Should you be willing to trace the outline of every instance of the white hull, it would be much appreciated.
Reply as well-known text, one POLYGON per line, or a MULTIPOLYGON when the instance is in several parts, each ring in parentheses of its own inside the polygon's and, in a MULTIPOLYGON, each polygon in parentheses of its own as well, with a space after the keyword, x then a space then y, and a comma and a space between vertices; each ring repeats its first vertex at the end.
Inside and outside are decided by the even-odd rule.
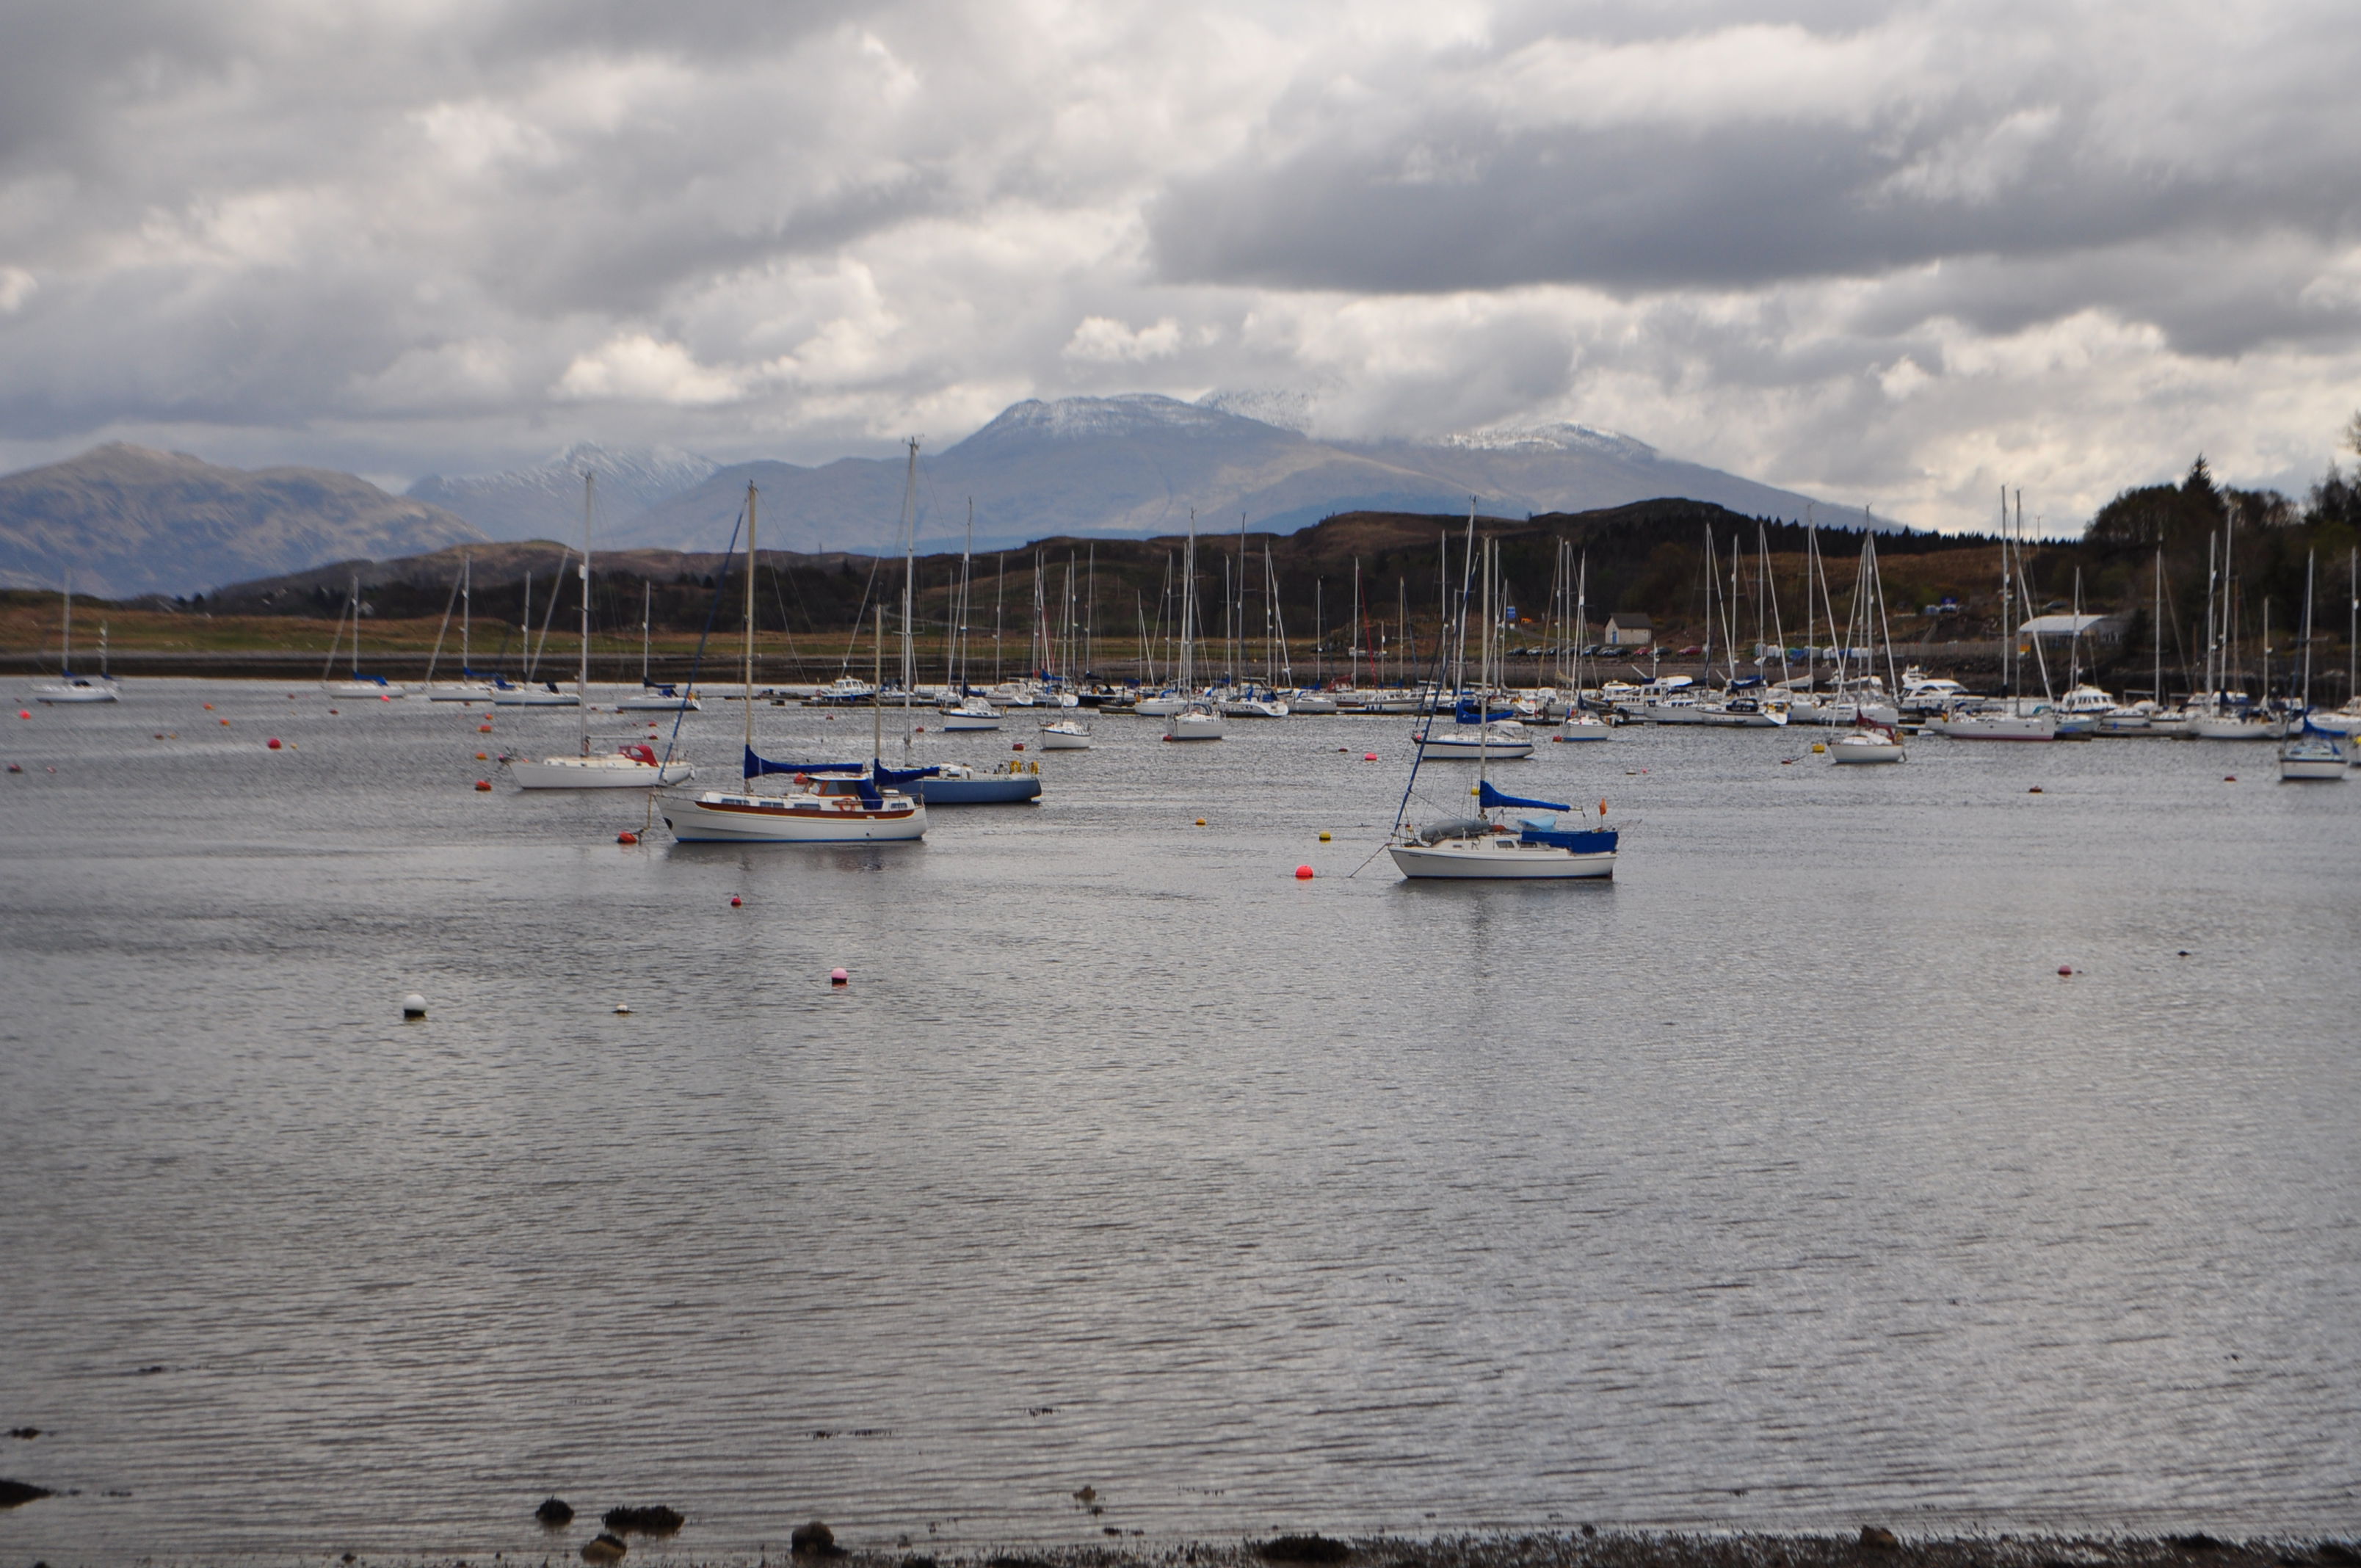
POLYGON ((430 702, 461 703, 472 705, 490 703, 498 694, 490 685, 466 685, 429 688, 425 695, 430 702))
POLYGON ((1394 844, 1389 851, 1404 876, 1415 879, 1479 880, 1565 880, 1612 878, 1616 852, 1578 853, 1558 846, 1523 843, 1513 835, 1499 834, 1488 838, 1449 841, 1433 845, 1394 844))
POLYGON ((1289 705, 1283 702, 1244 699, 1221 704, 1221 712, 1224 718, 1278 718, 1286 717, 1290 711, 1289 705))
POLYGON ((2189 720, 2185 733, 2196 739, 2222 740, 2257 740, 2279 739, 2281 731, 2279 727, 2268 720, 2228 717, 2199 717, 2189 720))
POLYGON ((1339 710, 1336 702, 1323 696, 1299 694, 1288 699, 1288 707, 1290 712, 1298 714, 1322 716, 1335 714, 1339 710))
POLYGON ((2309 723, 2314 729, 2348 736, 2361 734, 2361 713, 2345 709, 2327 712, 2314 712, 2309 716, 2309 723))
POLYGON ((1603 741, 1612 738, 1612 726, 1592 716, 1586 721, 1570 719, 1562 728, 1555 740, 1562 742, 1603 741))
POLYGON ((2019 716, 2003 714, 1961 716, 1930 721, 1927 728, 1935 733, 1955 740, 2031 742, 2055 741, 2057 735, 2057 722, 2054 715, 2046 714, 2019 716))
POLYGON ((1160 718, 1170 718, 1182 712, 1188 705, 1185 699, 1170 696, 1156 696, 1139 699, 1134 706, 1133 711, 1139 716, 1160 718))
POLYGON ((513 689, 507 691, 495 690, 489 698, 495 706, 550 707, 578 706, 578 699, 574 693, 513 689))
POLYGON ((1701 725, 1708 722, 1708 717, 1695 703, 1675 704, 1650 702, 1642 705, 1641 715, 1652 723, 1701 725))
POLYGON ((1167 741, 1220 740, 1224 737, 1224 727, 1218 718, 1198 714, 1183 714, 1176 717, 1167 729, 1164 738, 1167 741))
POLYGON ((54 685, 36 688, 33 700, 48 706, 64 706, 114 703, 119 701, 119 691, 110 680, 103 684, 54 685))
POLYGON ((667 825, 681 842, 844 843, 916 840, 923 837, 927 809, 921 803, 890 800, 884 809, 840 808, 833 802, 852 797, 784 797, 708 790, 697 795, 666 796, 662 808, 667 825))
POLYGON ((1532 742, 1496 740, 1484 741, 1412 737, 1420 748, 1422 760, 1429 762, 1466 762, 1518 760, 1530 757, 1534 750, 1532 742))
POLYGON ((617 711, 703 711, 700 702, 693 696, 665 696, 658 695, 626 696, 614 705, 617 711))
POLYGON ((1074 734, 1045 729, 1040 733, 1038 742, 1038 749, 1047 751, 1090 750, 1092 742, 1088 733, 1074 734))
POLYGON ((2321 759, 2287 757, 2279 761, 2280 778, 2285 781, 2339 781, 2346 775, 2347 764, 2342 757, 2321 759))
POLYGON ((945 732, 998 731, 1003 725, 1000 716, 982 717, 970 714, 948 714, 942 716, 939 728, 945 732))
POLYGON ((1847 739, 1830 744, 1828 753, 1832 763, 1850 764, 1874 763, 1895 763, 1905 760, 1903 745, 1895 742, 1861 740, 1847 739))
POLYGON ((522 790, 647 789, 686 782, 695 775, 689 763, 675 762, 654 766, 631 758, 609 755, 583 758, 552 758, 540 761, 517 761, 508 763, 509 771, 522 790))

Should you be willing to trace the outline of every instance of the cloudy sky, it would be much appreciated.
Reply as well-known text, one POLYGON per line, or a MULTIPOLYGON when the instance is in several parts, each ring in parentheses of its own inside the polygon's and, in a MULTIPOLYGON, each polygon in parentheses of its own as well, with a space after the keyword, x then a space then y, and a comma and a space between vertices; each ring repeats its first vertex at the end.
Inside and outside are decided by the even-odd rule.
POLYGON ((1319 433, 1366 437, 1568 419, 1634 434, 1673 453, 1933 527, 1981 524, 2004 480, 2047 519, 2078 521, 2122 486, 2178 473, 2201 448, 2230 477, 2301 488, 2324 467, 2361 391, 2361 33, 2348 4, 1953 4, 1292 0, 1288 5, 580 0, 7 0, 0 66, 0 466, 13 468, 123 437, 234 463, 319 462, 395 482, 531 461, 577 437, 681 445, 721 458, 884 454, 907 432, 947 444, 1019 397, 1121 390, 1301 392, 1319 433))

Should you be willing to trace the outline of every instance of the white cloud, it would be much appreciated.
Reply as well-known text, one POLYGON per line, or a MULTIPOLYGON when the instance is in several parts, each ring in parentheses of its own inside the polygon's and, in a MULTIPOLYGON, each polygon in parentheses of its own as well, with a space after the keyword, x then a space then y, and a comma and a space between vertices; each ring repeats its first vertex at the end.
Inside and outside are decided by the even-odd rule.
POLYGON ((459 472, 538 455, 565 426, 727 455, 820 459, 920 430, 939 448, 1021 396, 1236 387, 1315 387, 1323 434, 1417 433, 1565 419, 1628 431, 1670 452, 1930 524, 1976 526, 2001 472, 2061 517, 2205 453, 2233 479, 2318 470, 2361 386, 2361 260, 2345 215, 2360 209, 2361 37, 2328 0, 2053 5, 2033 0, 1532 5, 1527 0, 1341 0, 1128 8, 1052 0, 884 0, 860 12, 751 3, 559 10, 536 0, 309 10, 264 0, 114 15, 62 13, 43 49, 0 58, 0 457, 32 462, 115 435, 247 460, 333 461, 380 472, 459 472))
POLYGON ((1169 316, 1136 331, 1121 321, 1100 315, 1084 317, 1061 352, 1069 359, 1105 364, 1137 363, 1170 358, 1180 353, 1182 337, 1180 323, 1169 316))
POLYGON ((680 344, 658 340, 645 333, 626 333, 612 338, 594 353, 577 356, 554 386, 553 394, 562 400, 631 400, 695 407, 731 401, 743 394, 744 380, 741 373, 701 366, 680 344))

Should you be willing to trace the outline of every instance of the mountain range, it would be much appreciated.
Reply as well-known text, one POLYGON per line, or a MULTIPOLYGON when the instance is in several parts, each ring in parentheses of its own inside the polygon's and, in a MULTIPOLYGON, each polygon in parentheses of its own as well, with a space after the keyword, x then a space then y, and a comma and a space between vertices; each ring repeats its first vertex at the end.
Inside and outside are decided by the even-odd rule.
POLYGON ((75 590, 113 598, 185 594, 221 583, 290 571, 332 560, 410 554, 487 537, 464 518, 415 499, 396 497, 355 476, 318 468, 277 467, 248 471, 212 465, 192 455, 111 443, 66 461, 0 477, 0 586, 56 589, 70 576, 75 590))
MULTIPOLYGON (((1430 441, 1321 441, 1291 426, 1301 408, 1283 397, 1216 394, 1192 403, 1150 393, 1019 401, 959 444, 917 459, 917 511, 919 541, 955 544, 963 535, 972 501, 975 545, 996 549, 1047 536, 1144 537, 1181 532, 1192 508, 1208 531, 1235 528, 1241 514, 1254 530, 1285 532, 1342 511, 1460 512, 1473 497, 1488 515, 1583 511, 1667 496, 1713 502, 1749 516, 1801 520, 1809 506, 1834 519, 1828 503, 1664 455, 1639 440, 1573 424, 1492 428, 1430 441)), ((726 543, 751 482, 759 488, 761 539, 800 552, 893 550, 900 537, 906 460, 846 458, 811 466, 768 460, 706 467, 696 480, 631 513, 601 501, 601 539, 612 543, 711 551, 726 543)), ((477 479, 423 479, 408 493, 456 510, 497 537, 516 537, 529 517, 543 535, 565 540, 579 531, 580 459, 566 454, 533 469, 477 479)), ((676 452, 623 455, 573 449, 616 464, 616 492, 649 496, 658 486, 639 475, 685 476, 702 461, 676 452)))
MULTIPOLYGON (((814 466, 763 460, 728 465, 673 448, 620 449, 579 443, 526 468, 493 475, 424 477, 399 499, 352 475, 294 467, 244 471, 119 443, 0 479, 0 586, 52 587, 71 570, 80 589, 107 596, 181 595, 357 560, 384 560, 483 540, 577 542, 582 531, 585 471, 598 476, 594 545, 716 552, 727 544, 752 482, 760 490, 760 540, 766 547, 808 553, 894 552, 901 536, 906 458, 843 458, 814 466)), ((1309 404, 1283 394, 1214 394, 1192 403, 1151 393, 1018 401, 956 444, 917 458, 917 525, 921 548, 957 548, 972 525, 977 549, 1001 549, 1048 537, 1143 538, 1180 533, 1193 511, 1205 532, 1288 532, 1339 512, 1463 514, 1471 500, 1490 516, 1585 512, 1661 498, 1686 498, 1755 518, 1854 520, 1849 510, 1661 454, 1642 441, 1573 424, 1490 428, 1429 441, 1336 442, 1305 433, 1309 404)))

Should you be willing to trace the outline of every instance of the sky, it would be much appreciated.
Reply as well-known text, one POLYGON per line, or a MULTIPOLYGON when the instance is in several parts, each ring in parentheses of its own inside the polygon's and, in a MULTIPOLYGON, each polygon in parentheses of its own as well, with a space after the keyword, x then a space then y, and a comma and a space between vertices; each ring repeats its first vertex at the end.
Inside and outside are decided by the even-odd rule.
POLYGON ((1017 399, 1117 391, 1273 393, 1321 435, 1367 439, 1568 420, 1634 435, 1675 455, 1930 528, 1983 526, 2004 483, 2053 528, 2076 525, 2122 488, 2178 476, 2201 451, 2225 479, 2302 490, 2331 461, 2361 395, 2361 40, 2349 5, 2291 3, 1654 4, 1290 0, 1290 4, 647 0, 0 0, 0 467, 13 469, 122 438, 242 466, 314 463, 401 483, 530 463, 578 438, 806 462, 956 442, 1017 399))

